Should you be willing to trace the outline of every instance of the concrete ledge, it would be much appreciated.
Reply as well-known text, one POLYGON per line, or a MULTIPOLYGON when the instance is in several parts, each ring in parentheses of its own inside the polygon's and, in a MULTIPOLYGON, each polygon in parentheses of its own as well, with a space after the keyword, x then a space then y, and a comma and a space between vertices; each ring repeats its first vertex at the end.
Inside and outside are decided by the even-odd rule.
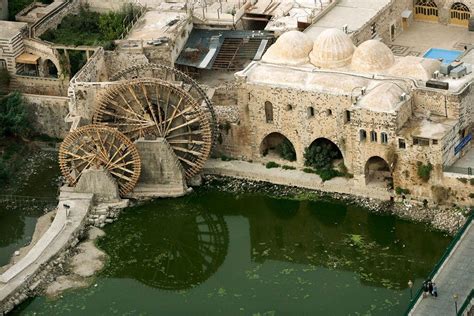
POLYGON ((381 200, 389 200, 391 196, 390 192, 383 188, 368 186, 359 186, 354 179, 348 179, 339 177, 325 182, 316 174, 306 173, 300 170, 284 170, 280 168, 276 168, 268 169, 263 165, 259 163, 251 163, 243 161, 224 161, 213 159, 209 159, 204 168, 204 173, 210 175, 218 175, 255 181, 262 181, 280 185, 300 187, 303 188, 317 190, 330 193, 339 193, 353 195, 368 198, 373 198, 381 200))

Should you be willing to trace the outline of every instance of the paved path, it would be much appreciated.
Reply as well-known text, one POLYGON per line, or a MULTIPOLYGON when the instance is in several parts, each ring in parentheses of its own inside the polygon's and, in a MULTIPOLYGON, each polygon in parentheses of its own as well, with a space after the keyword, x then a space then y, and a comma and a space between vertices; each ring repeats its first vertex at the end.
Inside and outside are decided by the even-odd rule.
POLYGON ((93 194, 65 193, 61 193, 57 213, 53 222, 50 227, 45 233, 31 249, 28 254, 17 263, 11 267, 0 276, 0 316, 5 308, 9 308, 7 300, 34 278, 41 268, 66 247, 76 233, 84 226, 85 222, 86 216, 91 206, 93 194), (69 212, 64 208, 64 203, 70 206, 69 212))
POLYGON ((204 173, 257 181, 263 181, 275 184, 305 188, 327 192, 349 194, 358 196, 383 200, 390 200, 390 192, 384 188, 373 186, 366 187, 358 185, 354 179, 349 179, 338 177, 325 182, 316 174, 306 173, 300 170, 286 170, 279 168, 268 169, 260 163, 251 163, 237 160, 229 161, 223 161, 215 159, 209 159, 204 168, 204 173))
POLYGON ((460 307, 468 296, 470 292, 474 287, 474 221, 472 221, 453 251, 433 279, 437 286, 439 295, 437 298, 429 297, 424 299, 420 298, 412 310, 409 315, 418 316, 427 315, 431 316, 436 315, 444 316, 455 315, 455 307, 453 298, 453 294, 458 294, 458 307, 460 307))

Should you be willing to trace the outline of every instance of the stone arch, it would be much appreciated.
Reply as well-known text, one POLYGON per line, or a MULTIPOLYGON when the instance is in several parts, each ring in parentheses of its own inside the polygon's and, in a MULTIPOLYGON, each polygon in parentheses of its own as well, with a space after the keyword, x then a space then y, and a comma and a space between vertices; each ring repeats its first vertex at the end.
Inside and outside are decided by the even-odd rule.
MULTIPOLYGON (((341 163, 341 162, 344 163, 344 156, 343 152, 340 148, 336 143, 329 139, 324 137, 321 137, 316 139, 312 142, 308 148, 308 150, 310 150, 314 147, 321 147, 319 148, 327 147, 330 151, 334 153, 331 157, 330 156, 332 166, 335 167, 341 163)), ((306 160, 305 163, 307 162, 306 160)))
POLYGON ((43 63, 43 68, 44 76, 47 77, 58 78, 59 76, 59 69, 54 62, 50 59, 45 59, 43 63))
POLYGON ((293 144, 287 137, 282 134, 277 132, 273 132, 264 137, 260 145, 260 156, 277 159, 282 159, 290 161, 296 161, 297 155, 293 144), (295 154, 291 155, 291 150, 295 154), (284 152, 282 155, 282 151, 284 152))
POLYGON ((465 26, 467 27, 469 22, 469 18, 471 17, 471 11, 469 7, 465 4, 461 2, 457 1, 457 2, 452 3, 450 7, 449 8, 450 15, 449 23, 452 24, 456 25, 465 26))
POLYGON ((365 165, 365 169, 364 173, 365 173, 366 184, 370 184, 379 186, 383 187, 387 187, 388 184, 393 182, 393 178, 391 170, 389 165, 387 161, 383 158, 379 156, 373 156, 368 159, 365 165))
POLYGON ((439 20, 439 10, 438 6, 435 1, 431 0, 416 0, 415 3, 415 18, 416 20, 427 21, 433 21, 438 22, 439 20))

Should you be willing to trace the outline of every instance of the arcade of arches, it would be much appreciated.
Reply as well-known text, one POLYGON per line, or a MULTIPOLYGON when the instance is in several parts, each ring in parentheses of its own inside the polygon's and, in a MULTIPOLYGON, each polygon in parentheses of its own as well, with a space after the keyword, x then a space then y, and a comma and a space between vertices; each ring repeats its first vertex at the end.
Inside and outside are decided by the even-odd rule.
POLYGON ((453 2, 448 2, 445 6, 441 5, 438 5, 436 1, 432 0, 415 0, 414 10, 415 14, 415 19, 421 21, 437 22, 448 23, 453 25, 457 25, 467 27, 471 16, 471 10, 468 5, 460 1, 452 3, 453 2))
POLYGON ((295 149, 293 145, 289 139, 280 133, 275 132, 266 136, 263 140, 260 146, 260 155, 269 159, 273 159, 277 160, 281 159, 289 161, 295 161, 297 157, 295 149))

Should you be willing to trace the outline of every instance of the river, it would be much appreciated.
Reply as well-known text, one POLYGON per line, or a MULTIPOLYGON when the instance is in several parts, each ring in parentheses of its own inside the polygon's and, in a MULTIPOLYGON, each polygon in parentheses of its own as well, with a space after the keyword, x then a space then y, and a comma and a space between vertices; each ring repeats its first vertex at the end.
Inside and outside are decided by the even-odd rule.
POLYGON ((312 201, 286 198, 282 199, 255 193, 230 193, 207 187, 196 190, 193 194, 177 199, 163 199, 127 209, 121 214, 119 221, 105 227, 106 236, 97 243, 110 257, 106 267, 90 287, 67 292, 59 300, 49 300, 43 296, 31 299, 16 309, 14 314, 39 315, 103 315, 108 314, 131 315, 285 315, 402 315, 410 299, 408 280, 413 280, 416 288, 441 257, 451 238, 431 230, 427 226, 387 216, 376 215, 362 208, 326 200, 312 201))

